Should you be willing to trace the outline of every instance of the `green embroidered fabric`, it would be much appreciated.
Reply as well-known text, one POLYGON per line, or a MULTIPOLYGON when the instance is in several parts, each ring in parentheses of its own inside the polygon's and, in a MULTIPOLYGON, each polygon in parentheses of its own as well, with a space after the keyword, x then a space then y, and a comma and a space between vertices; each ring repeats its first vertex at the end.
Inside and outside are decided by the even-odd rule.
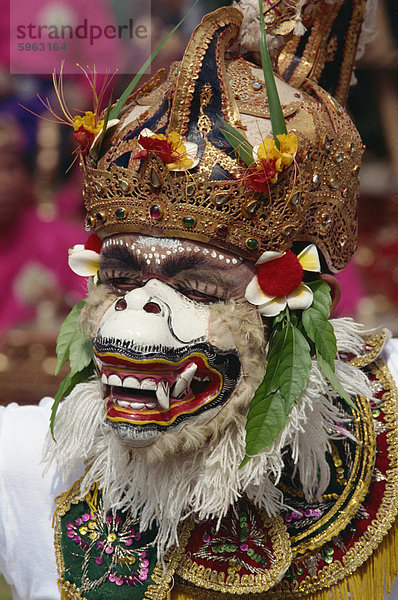
POLYGON ((114 514, 103 515, 101 498, 99 500, 97 513, 92 510, 86 500, 71 505, 70 509, 61 519, 61 536, 60 543, 64 567, 64 580, 79 589, 80 595, 88 600, 97 600, 100 594, 101 599, 123 600, 127 597, 132 600, 139 600, 144 597, 148 585, 153 584, 151 576, 157 562, 156 548, 151 546, 158 530, 154 527, 143 533, 139 531, 137 520, 132 519, 129 513, 118 512, 114 514))

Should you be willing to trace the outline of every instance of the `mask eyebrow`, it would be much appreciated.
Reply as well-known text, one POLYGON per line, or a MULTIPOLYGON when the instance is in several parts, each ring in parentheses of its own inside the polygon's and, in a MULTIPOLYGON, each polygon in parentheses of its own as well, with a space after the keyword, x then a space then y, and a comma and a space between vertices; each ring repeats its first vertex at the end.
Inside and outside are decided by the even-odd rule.
POLYGON ((236 286, 236 279, 230 275, 219 270, 215 270, 214 268, 204 267, 206 268, 198 268, 184 269, 174 276, 172 280, 176 283, 183 282, 187 283, 191 280, 196 280, 201 282, 213 284, 222 286, 225 289, 234 289, 236 286))
POLYGON ((130 269, 134 271, 143 271, 145 267, 145 260, 141 257, 131 252, 127 247, 115 245, 106 248, 101 255, 100 260, 100 269, 109 269, 118 267, 122 267, 130 269))
POLYGON ((206 259, 202 257, 184 253, 179 254, 174 254, 165 258, 161 264, 160 270, 162 275, 168 278, 174 277, 180 274, 182 271, 196 269, 200 270, 205 267, 210 267, 210 265, 206 259))

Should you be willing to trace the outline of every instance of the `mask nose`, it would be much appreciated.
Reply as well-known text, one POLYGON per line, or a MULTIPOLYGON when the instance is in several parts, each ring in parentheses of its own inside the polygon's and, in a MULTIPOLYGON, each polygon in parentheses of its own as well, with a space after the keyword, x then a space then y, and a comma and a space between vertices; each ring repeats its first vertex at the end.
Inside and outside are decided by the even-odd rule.
POLYGON ((147 313, 154 314, 160 314, 162 311, 162 304, 157 298, 153 298, 144 288, 133 291, 118 299, 114 306, 114 310, 119 312, 127 309, 131 309, 136 311, 142 310, 147 313))
MULTIPOLYGON (((147 301, 143 307, 143 310, 148 313, 157 314, 161 313, 161 308, 159 304, 157 302, 151 301, 147 301)), ((115 306, 115 310, 118 311, 122 311, 126 310, 128 306, 127 302, 125 298, 121 298, 116 302, 115 306)))
POLYGON ((131 340, 137 348, 159 346, 177 348, 185 344, 196 343, 205 339, 208 331, 209 313, 209 308, 195 303, 180 294, 170 286, 155 279, 151 279, 142 286, 129 291, 122 297, 117 298, 112 306, 108 308, 101 321, 98 331, 99 335, 105 338, 124 340, 131 340))
POLYGON ((159 314, 161 311, 160 305, 153 301, 149 301, 144 305, 143 310, 148 313, 159 314))

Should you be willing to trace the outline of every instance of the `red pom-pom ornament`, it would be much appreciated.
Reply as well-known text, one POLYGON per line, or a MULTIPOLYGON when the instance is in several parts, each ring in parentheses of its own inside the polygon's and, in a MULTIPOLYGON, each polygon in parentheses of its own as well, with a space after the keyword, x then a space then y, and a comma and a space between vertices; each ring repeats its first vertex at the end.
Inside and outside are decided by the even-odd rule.
POLYGON ((258 282, 260 287, 265 294, 276 297, 286 297, 296 289, 302 281, 303 277, 303 269, 296 255, 289 249, 283 256, 259 265, 257 273, 258 282))

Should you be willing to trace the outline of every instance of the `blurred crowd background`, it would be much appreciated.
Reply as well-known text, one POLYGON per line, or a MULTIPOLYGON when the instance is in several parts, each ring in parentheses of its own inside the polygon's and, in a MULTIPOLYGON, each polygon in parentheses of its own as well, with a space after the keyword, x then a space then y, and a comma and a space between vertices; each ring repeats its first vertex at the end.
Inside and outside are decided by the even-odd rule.
MULTIPOLYGON (((25 403, 37 402, 42 396, 54 394, 64 373, 55 379, 55 345, 58 328, 68 311, 86 293, 84 280, 74 275, 67 266, 67 248, 88 239, 83 227, 84 213, 80 192, 81 177, 77 163, 72 164, 75 145, 70 129, 52 122, 37 96, 48 97, 53 107, 58 107, 51 80, 51 67, 46 75, 9 75, 8 19, 3 17, 0 27, 0 270, 0 403, 18 402, 25 403)), ((398 335, 398 35, 398 0, 381 0, 378 15, 378 35, 367 49, 356 71, 357 84, 351 91, 347 107, 367 146, 363 165, 359 217, 360 228, 359 248, 354 261, 339 277, 343 288, 343 296, 338 310, 341 316, 352 316, 370 328, 385 325, 398 335)), ((202 0, 154 61, 152 72, 179 59, 191 32, 204 14, 228 2, 202 0)), ((192 3, 185 0, 152 0, 150 20, 152 48, 182 17, 192 3)), ((83 75, 67 75, 64 79, 66 104, 73 109, 91 110, 92 94, 83 75)), ((106 22, 120 14, 139 11, 140 0, 98 0, 96 6, 97 18, 106 22)), ((60 21, 82 7, 76 0, 48 0, 52 16, 60 21)), ((137 48, 128 47, 123 40, 113 48, 120 62, 127 55, 135 59, 135 73, 147 57, 137 48)), ((127 74, 116 75, 112 83, 114 98, 125 88, 130 78, 127 74)), ((6 1, 0 0, 3 15, 7 13, 6 1)), ((30 60, 42 60, 36 53, 30 60)))

